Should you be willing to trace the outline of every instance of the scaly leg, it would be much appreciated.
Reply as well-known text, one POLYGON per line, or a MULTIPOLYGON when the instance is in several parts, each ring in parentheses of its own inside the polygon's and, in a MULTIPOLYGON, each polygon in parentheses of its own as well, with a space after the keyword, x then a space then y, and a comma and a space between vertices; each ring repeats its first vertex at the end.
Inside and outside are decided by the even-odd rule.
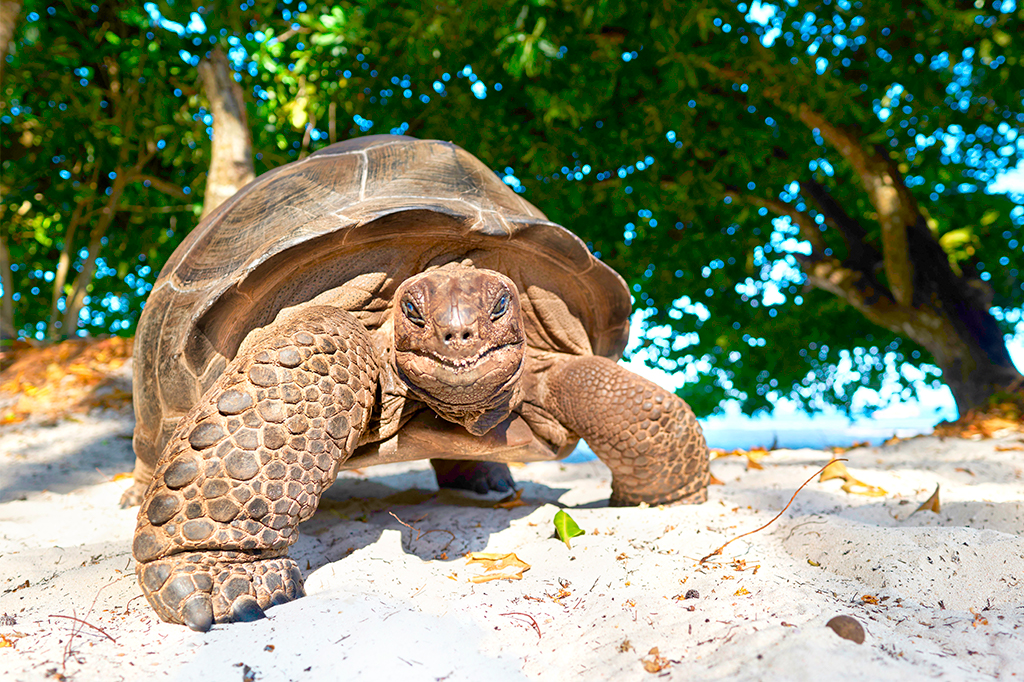
POLYGON ((613 474, 611 504, 617 506, 681 502, 698 503, 705 502, 709 477, 709 452, 701 430, 692 411, 682 399, 603 357, 590 356, 567 359, 556 366, 547 378, 542 403, 561 423, 585 440, 613 474))
POLYGON ((485 494, 492 491, 501 492, 509 492, 517 487, 507 464, 500 462, 493 462, 466 460, 430 459, 439 487, 446 488, 467 490, 481 494, 485 494))
POLYGON ((379 372, 367 331, 352 315, 336 307, 309 307, 249 337, 223 375, 184 418, 165 449, 141 507, 133 547, 139 581, 149 602, 164 620, 183 623, 195 630, 207 631, 214 622, 246 621, 262 617, 264 608, 303 596, 302 578, 297 566, 285 554, 297 536, 297 524, 313 515, 323 490, 333 483, 339 465, 352 453, 368 421, 379 372))

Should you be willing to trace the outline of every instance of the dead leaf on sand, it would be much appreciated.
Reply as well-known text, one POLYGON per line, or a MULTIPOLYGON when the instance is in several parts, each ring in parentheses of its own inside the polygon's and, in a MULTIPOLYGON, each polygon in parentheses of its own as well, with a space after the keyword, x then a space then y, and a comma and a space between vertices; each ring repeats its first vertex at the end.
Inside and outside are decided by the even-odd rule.
POLYGON ((819 478, 819 482, 835 479, 840 479, 844 481, 841 489, 845 492, 852 494, 862 495, 872 497, 881 497, 888 494, 884 489, 861 481, 857 479, 848 471, 843 463, 838 461, 832 461, 821 474, 819 478))
POLYGON ((498 553, 471 552, 467 555, 467 564, 479 563, 483 565, 485 570, 483 574, 470 577, 470 582, 481 583, 496 580, 521 580, 525 571, 529 570, 531 566, 521 560, 513 553, 502 554, 498 553))
POLYGON ((940 512, 940 502, 939 493, 940 487, 938 483, 935 490, 930 497, 917 508, 911 515, 915 514, 918 512, 926 510, 931 511, 937 514, 940 512))
POLYGON ((654 647, 649 652, 647 656, 640 660, 645 670, 650 673, 658 673, 670 667, 671 663, 668 659, 660 654, 658 648, 654 647))
POLYGON ((494 508, 512 509, 518 507, 527 506, 527 503, 521 500, 523 490, 521 488, 515 491, 514 495, 499 502, 494 505, 494 508))

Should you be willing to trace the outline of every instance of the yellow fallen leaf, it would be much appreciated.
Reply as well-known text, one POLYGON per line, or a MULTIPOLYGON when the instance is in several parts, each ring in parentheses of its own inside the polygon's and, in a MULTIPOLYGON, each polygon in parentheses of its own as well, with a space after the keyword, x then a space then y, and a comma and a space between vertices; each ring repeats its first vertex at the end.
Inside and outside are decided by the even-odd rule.
POLYGON ((841 462, 832 460, 822 472, 819 477, 819 482, 822 482, 838 478, 846 480, 850 475, 844 464, 841 462))
POLYGON ((132 479, 134 475, 133 472, 121 472, 113 476, 112 481, 120 481, 125 480, 132 479))
POLYGON ((666 657, 661 655, 658 648, 654 647, 648 652, 648 658, 642 658, 641 662, 645 670, 650 673, 657 673, 670 667, 671 663, 666 657))
POLYGON ((531 569, 530 565, 522 561, 513 553, 497 553, 470 552, 467 556, 467 564, 478 563, 483 564, 486 573, 469 578, 471 582, 481 583, 493 580, 521 580, 525 571, 531 569))
POLYGON ((734 594, 734 596, 741 596, 745 595, 750 594, 749 590, 744 587, 739 588, 734 594))
POLYGON ((521 500, 523 489, 519 489, 515 491, 514 496, 505 500, 499 502, 494 505, 494 508, 499 508, 510 509, 523 506, 527 506, 527 504, 521 500))
POLYGON ((932 511, 936 514, 940 512, 940 502, 939 491, 940 487, 938 483, 935 490, 930 497, 917 508, 911 515, 924 510, 932 511))
POLYGON ((843 463, 839 461, 832 461, 822 472, 819 478, 819 482, 835 479, 842 479, 844 483, 841 488, 845 492, 849 493, 874 497, 879 497, 887 495, 887 491, 879 487, 861 481, 857 479, 848 471, 843 463))

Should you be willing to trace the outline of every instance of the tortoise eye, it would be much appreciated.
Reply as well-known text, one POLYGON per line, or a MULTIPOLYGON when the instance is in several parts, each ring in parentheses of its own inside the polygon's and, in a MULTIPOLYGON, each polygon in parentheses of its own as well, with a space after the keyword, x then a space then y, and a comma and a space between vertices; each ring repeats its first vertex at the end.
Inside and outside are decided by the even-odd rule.
POLYGON ((401 306, 404 315, 414 324, 419 327, 424 327, 426 322, 415 305, 412 300, 407 298, 402 301, 401 306))
POLYGON ((495 303, 491 312, 491 319, 496 320, 503 316, 507 312, 509 303, 509 294, 506 292, 501 295, 495 303))

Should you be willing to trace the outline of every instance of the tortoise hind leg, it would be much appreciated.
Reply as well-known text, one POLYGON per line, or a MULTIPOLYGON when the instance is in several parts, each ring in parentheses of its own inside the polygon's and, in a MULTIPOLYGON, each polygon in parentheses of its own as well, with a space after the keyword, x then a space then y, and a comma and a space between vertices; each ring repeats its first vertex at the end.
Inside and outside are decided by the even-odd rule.
POLYGON ((585 440, 613 474, 611 504, 615 506, 680 502, 698 503, 706 500, 709 471, 709 453, 704 437, 693 413, 682 399, 603 357, 587 356, 566 359, 550 373, 541 399, 544 407, 563 424, 585 440))
POLYGON ((224 373, 183 420, 165 449, 141 507, 133 547, 140 584, 149 602, 164 620, 183 623, 196 630, 207 630, 214 623, 262 618, 264 608, 303 596, 302 579, 296 564, 285 554, 297 537, 297 524, 313 515, 321 494, 334 480, 337 468, 352 452, 368 421, 379 372, 367 331, 352 315, 336 307, 308 307, 251 335, 224 373))
POLYGON ((515 482, 507 464, 499 462, 443 459, 431 459, 430 462, 434 470, 439 487, 467 490, 481 494, 492 492, 508 492, 515 489, 515 482))

